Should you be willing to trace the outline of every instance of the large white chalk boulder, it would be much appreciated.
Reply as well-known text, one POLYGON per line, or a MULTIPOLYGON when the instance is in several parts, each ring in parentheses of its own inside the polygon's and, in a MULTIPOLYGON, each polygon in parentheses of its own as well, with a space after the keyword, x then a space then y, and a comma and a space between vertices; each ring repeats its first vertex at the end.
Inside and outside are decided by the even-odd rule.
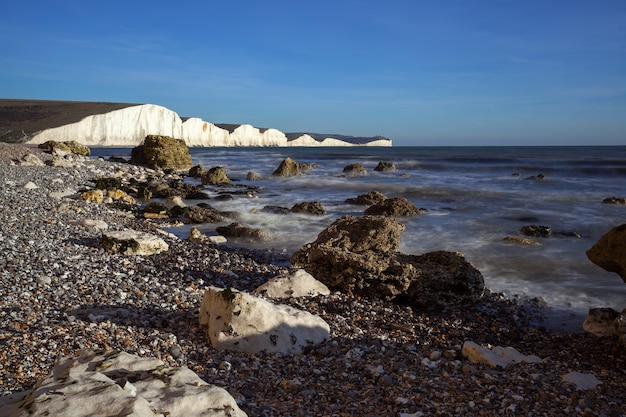
POLYGON ((299 310, 287 305, 276 305, 266 300, 228 288, 223 289, 210 286, 204 294, 200 310, 200 325, 207 325, 207 335, 214 348, 246 352, 277 352, 293 354, 301 353, 306 346, 318 344, 329 338, 330 332, 329 325, 320 317, 304 311, 299 310))
POLYGON ((227 417, 242 417, 246 416, 229 393, 222 388, 208 384, 186 367, 173 368, 154 358, 144 358, 122 352, 109 351, 105 352, 85 352, 78 357, 61 359, 46 378, 39 381, 32 389, 0 398, 0 409, 5 417, 50 416, 78 417, 87 416, 177 417, 227 417))
POLYGON ((258 295, 265 295, 272 298, 307 297, 311 297, 319 295, 326 295, 330 294, 329 288, 324 284, 316 279, 303 269, 299 269, 293 273, 286 274, 275 277, 263 284, 252 293, 258 295))
POLYGON ((534 355, 524 355, 512 347, 505 347, 495 346, 491 349, 479 345, 471 341, 466 341, 462 348, 462 355, 473 363, 482 363, 494 368, 497 367, 505 368, 510 365, 523 362, 532 363, 541 362, 540 358, 534 355))

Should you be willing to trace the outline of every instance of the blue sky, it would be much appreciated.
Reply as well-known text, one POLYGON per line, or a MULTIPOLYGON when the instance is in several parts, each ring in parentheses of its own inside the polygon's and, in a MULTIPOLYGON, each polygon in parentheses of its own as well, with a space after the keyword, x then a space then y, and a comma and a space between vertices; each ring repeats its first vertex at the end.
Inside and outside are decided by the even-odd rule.
POLYGON ((100 1, 21 0, 4 3, 0 28, 0 97, 15 98, 153 103, 168 107, 183 116, 196 116, 215 123, 245 123, 292 132, 302 131, 367 136, 384 135, 400 145, 626 145, 626 0, 533 0, 349 1, 345 0, 287 1, 100 1))

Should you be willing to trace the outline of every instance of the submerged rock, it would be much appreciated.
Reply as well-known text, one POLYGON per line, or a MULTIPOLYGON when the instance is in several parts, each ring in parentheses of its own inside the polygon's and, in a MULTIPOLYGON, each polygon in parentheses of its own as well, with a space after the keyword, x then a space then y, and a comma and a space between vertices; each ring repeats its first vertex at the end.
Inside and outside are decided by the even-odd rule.
POLYGON ((392 171, 396 171, 397 169, 396 165, 392 162, 384 161, 380 161, 374 169, 374 171, 385 172, 392 171))
POLYGON ((425 211, 424 209, 417 208, 414 204, 403 197, 398 197, 396 198, 386 199, 371 206, 365 210, 365 214, 370 215, 397 216, 407 216, 418 215, 425 211))
POLYGON ((327 211, 320 202, 301 202, 303 203, 298 203, 293 206, 290 211, 296 213, 300 213, 312 215, 326 215, 327 211))
POLYGON ((343 172, 347 174, 354 175, 362 175, 367 174, 367 170, 364 168, 362 164, 358 163, 354 163, 348 165, 344 167, 343 172))
POLYGON ((529 225, 527 226, 523 226, 520 230, 521 233, 527 236, 532 237, 549 237, 552 233, 551 228, 547 226, 537 225, 529 225))

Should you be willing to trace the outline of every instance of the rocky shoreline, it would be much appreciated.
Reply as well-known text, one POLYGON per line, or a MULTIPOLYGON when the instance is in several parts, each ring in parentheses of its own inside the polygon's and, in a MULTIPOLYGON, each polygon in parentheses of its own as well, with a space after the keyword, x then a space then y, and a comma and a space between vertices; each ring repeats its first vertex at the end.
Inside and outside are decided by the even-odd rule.
POLYGON ((426 310, 334 292, 325 296, 287 299, 284 303, 322 317, 331 326, 331 339, 298 355, 217 351, 212 347, 199 323, 199 308, 206 286, 229 287, 248 292, 287 270, 288 254, 192 242, 159 232, 158 223, 105 204, 77 200, 78 190, 92 187, 94 178, 120 175, 138 178, 153 175, 153 171, 132 165, 85 159, 69 160, 62 166, 27 166, 10 164, 30 153, 45 161, 52 157, 39 149, 0 143, 0 252, 0 393, 7 395, 29 388, 50 372, 57 356, 74 357, 84 350, 114 349, 145 357, 156 357, 171 366, 187 366, 207 382, 226 389, 249 416, 410 416, 457 415, 494 416, 507 415, 626 416, 626 352, 614 336, 600 338, 581 332, 553 331, 540 323, 551 311, 540 303, 521 303, 487 291, 479 304, 426 310), (107 253, 99 243, 104 228, 111 230, 131 229, 160 235, 170 248, 155 256, 134 256, 107 253), (504 368, 471 362, 461 351, 468 340, 484 347, 509 346, 524 354, 539 356, 540 362, 515 364, 504 368), (603 383, 584 390, 562 378, 573 372, 594 376, 603 383))

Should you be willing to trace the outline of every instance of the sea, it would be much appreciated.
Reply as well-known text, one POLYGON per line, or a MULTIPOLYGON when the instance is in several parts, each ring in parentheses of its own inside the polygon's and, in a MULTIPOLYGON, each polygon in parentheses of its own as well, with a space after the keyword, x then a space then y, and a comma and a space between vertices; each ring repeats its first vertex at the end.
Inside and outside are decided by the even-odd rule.
MULTIPOLYGON (((190 148, 193 163, 207 167, 224 166, 235 187, 230 191, 241 191, 243 186, 255 187, 253 197, 244 192, 233 194, 233 200, 221 201, 211 198, 205 202, 216 209, 241 213, 238 222, 268 231, 273 239, 268 248, 289 254, 315 239, 322 230, 343 215, 362 216, 365 207, 346 204, 346 199, 377 190, 389 197, 404 197, 426 211, 422 215, 397 218, 407 226, 401 238, 401 252, 417 255, 439 250, 459 252, 481 272, 488 288, 512 298, 525 299, 539 298, 555 308, 582 314, 591 308, 610 307, 620 311, 626 307, 626 285, 617 274, 605 271, 588 260, 585 252, 613 227, 626 223, 626 205, 603 204, 606 197, 626 197, 626 146, 556 147, 364 147, 268 147, 190 148), (328 212, 322 216, 295 214, 284 215, 259 212, 265 205, 291 208, 295 203, 319 201, 328 212), (549 226, 553 234, 545 238, 533 238, 541 245, 525 245, 504 240, 509 235, 521 236, 520 229, 528 225, 549 226), (318 164, 302 176, 285 178, 272 176, 273 172, 287 156, 301 163, 318 164), (367 169, 366 175, 344 175, 343 168, 357 162, 367 169), (373 170, 380 161, 393 162, 398 170, 391 172, 380 172, 373 170), (258 181, 247 181, 246 176, 252 170, 264 178, 258 181)), ((93 156, 130 156, 130 149, 92 148, 93 156)), ((203 224, 198 227, 206 234, 215 234, 215 224, 203 224)), ((190 226, 168 230, 182 237, 187 237, 190 226)), ((212 197, 229 189, 206 187, 212 197)))

